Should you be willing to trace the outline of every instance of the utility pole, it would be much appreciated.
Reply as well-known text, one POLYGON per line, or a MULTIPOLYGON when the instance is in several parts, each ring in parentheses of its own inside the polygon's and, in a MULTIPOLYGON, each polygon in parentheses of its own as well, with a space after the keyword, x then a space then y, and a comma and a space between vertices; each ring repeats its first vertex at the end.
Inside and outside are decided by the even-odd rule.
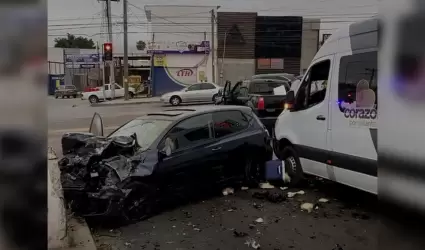
POLYGON ((123 0, 123 13, 124 37, 124 46, 123 67, 123 80, 125 95, 125 100, 129 100, 129 95, 128 76, 128 18, 127 14, 128 8, 128 2, 127 0, 123 0))
MULTIPOLYGON (((112 22, 111 18, 112 14, 111 9, 111 0, 107 0, 107 15, 108 29, 109 41, 112 45, 113 43, 113 39, 112 22)), ((111 88, 111 99, 114 99, 115 97, 115 89, 114 62, 113 57, 112 60, 108 63, 110 63, 110 74, 109 81, 111 88)))
POLYGON ((221 64, 220 75, 221 84, 224 86, 224 78, 223 80, 224 74, 223 70, 224 68, 224 61, 226 50, 226 45, 228 32, 226 31, 224 35, 223 48, 221 64))
POLYGON ((215 83, 216 78, 215 61, 216 63, 215 52, 215 16, 215 12, 213 8, 211 11, 211 47, 212 63, 212 82, 215 83))

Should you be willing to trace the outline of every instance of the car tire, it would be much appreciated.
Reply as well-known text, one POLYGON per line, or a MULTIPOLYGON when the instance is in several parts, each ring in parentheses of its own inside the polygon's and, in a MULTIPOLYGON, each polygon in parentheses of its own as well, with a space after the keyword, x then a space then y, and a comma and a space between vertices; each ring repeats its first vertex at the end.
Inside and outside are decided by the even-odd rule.
POLYGON ((99 102, 99 98, 97 96, 93 95, 88 98, 90 103, 94 104, 92 103, 98 103, 99 102))
POLYGON ((176 106, 180 105, 182 101, 180 97, 178 96, 173 96, 169 99, 171 100, 169 101, 171 105, 176 106))
POLYGON ((214 94, 212 98, 213 103, 216 103, 216 99, 218 95, 216 94, 214 94))
POLYGON ((149 187, 141 184, 137 184, 128 195, 124 200, 123 209, 123 215, 125 220, 129 222, 135 222, 145 220, 152 216, 155 210, 155 199, 154 195, 149 187))
POLYGON ((133 92, 129 92, 129 98, 132 99, 133 99, 135 95, 134 94, 133 92))
POLYGON ((290 181, 289 183, 285 183, 285 185, 288 185, 292 187, 298 186, 304 179, 304 175, 301 164, 298 154, 295 149, 291 146, 288 145, 281 149, 279 155, 281 158, 285 163, 285 170, 289 177, 290 177, 290 181))
POLYGON ((55 95, 55 99, 58 99, 59 96, 57 95, 55 95))
POLYGON ((247 157, 245 160, 245 169, 244 167, 245 175, 245 179, 246 185, 250 186, 251 187, 258 187, 259 183, 261 183, 264 176, 264 166, 261 166, 261 163, 253 157, 247 157))

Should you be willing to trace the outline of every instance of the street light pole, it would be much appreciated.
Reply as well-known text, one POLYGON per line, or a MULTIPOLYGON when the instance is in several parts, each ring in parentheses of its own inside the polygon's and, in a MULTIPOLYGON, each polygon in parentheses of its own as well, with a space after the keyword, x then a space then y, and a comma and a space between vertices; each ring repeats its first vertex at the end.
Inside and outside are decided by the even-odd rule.
POLYGON ((125 100, 129 100, 129 96, 128 75, 128 15, 128 2, 127 0, 123 0, 123 15, 124 35, 123 33, 124 39, 124 46, 123 67, 123 80, 125 95, 125 100))

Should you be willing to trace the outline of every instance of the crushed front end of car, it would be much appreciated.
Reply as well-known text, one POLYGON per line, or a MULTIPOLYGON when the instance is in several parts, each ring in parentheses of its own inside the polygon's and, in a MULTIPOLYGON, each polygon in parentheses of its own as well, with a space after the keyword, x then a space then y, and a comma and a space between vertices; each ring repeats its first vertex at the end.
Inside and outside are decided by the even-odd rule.
POLYGON ((122 182, 136 172, 146 175, 152 174, 149 169, 138 170, 144 161, 143 153, 136 142, 136 138, 132 136, 121 136, 108 138, 95 136, 93 134, 77 133, 67 133, 62 138, 62 149, 64 156, 58 163, 61 173, 61 181, 66 202, 73 212, 84 217, 95 216, 120 216, 123 207, 123 202, 131 190, 122 188, 122 182))

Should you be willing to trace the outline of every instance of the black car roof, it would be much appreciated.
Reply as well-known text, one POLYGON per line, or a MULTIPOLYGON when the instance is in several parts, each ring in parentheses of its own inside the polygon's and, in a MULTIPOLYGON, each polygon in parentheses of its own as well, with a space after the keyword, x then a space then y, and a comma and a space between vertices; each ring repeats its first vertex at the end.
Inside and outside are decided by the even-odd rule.
POLYGON ((202 106, 197 106, 181 108, 170 108, 163 111, 153 112, 148 113, 136 119, 144 119, 148 118, 164 120, 170 120, 172 121, 181 119, 187 117, 207 113, 218 111, 235 110, 245 111, 246 112, 251 110, 251 108, 245 106, 227 105, 206 105, 202 106))

